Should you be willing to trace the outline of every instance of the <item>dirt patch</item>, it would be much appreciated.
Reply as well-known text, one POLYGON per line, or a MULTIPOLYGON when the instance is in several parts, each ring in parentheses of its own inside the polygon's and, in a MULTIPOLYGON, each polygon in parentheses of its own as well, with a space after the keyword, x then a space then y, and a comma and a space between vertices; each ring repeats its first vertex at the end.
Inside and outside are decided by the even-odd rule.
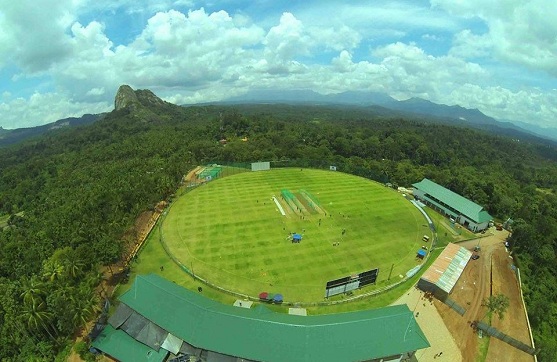
MULTIPOLYGON (((444 304, 435 299, 434 304, 448 329, 454 338, 461 352, 464 361, 474 361, 478 359, 479 347, 479 336, 471 326, 472 321, 484 319, 487 311, 482 305, 482 300, 492 294, 492 269, 494 293, 500 292, 508 296, 510 300, 509 309, 501 323, 501 331, 529 345, 528 329, 514 273, 510 268, 508 255, 503 244, 508 235, 507 231, 494 231, 493 235, 488 235, 480 239, 465 242, 458 244, 470 250, 477 246, 481 246, 480 258, 476 260, 470 260, 467 265, 449 297, 467 310, 463 316, 461 316, 444 304)), ((532 361, 533 357, 512 347, 505 343, 494 338, 490 338, 487 361, 532 361)), ((495 317, 493 326, 499 328, 495 317)))
POLYGON ((203 168, 204 167, 198 166, 197 167, 190 171, 188 173, 184 178, 185 181, 188 182, 192 182, 196 180, 199 173, 203 168))
MULTIPOLYGON (((520 292, 517 278, 515 272, 512 268, 514 265, 514 261, 505 250, 502 248, 495 251, 492 258, 492 286, 493 294, 503 294, 509 297, 509 307, 502 320, 493 315, 492 322, 492 326, 506 334, 522 342, 531 346, 529 333, 527 328, 524 328, 527 324, 525 313, 520 296, 520 292)), ((534 357, 502 341, 495 338, 491 338, 486 361, 494 361, 503 360, 532 362, 534 357)))

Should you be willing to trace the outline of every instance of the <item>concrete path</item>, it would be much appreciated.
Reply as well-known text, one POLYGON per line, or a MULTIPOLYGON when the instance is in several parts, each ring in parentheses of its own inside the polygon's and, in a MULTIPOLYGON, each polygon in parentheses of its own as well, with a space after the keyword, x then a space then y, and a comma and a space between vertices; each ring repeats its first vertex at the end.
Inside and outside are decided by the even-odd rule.
POLYGON ((413 287, 392 305, 403 304, 407 304, 410 310, 412 310, 420 327, 429 341, 431 347, 417 351, 416 356, 417 360, 421 362, 436 361, 444 361, 459 362, 463 360, 461 353, 451 334, 447 328, 432 301, 425 298, 423 292, 413 287), (441 352, 443 353, 439 358, 434 356, 441 352))

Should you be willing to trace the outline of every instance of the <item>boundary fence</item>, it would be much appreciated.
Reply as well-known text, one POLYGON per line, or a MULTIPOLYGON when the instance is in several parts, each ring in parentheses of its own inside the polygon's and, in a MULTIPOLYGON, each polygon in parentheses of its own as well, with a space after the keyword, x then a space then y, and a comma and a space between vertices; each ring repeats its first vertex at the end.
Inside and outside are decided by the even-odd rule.
POLYGON ((489 335, 499 339, 500 340, 531 355, 535 355, 536 351, 534 348, 527 345, 505 334, 493 327, 488 325, 483 322, 479 321, 475 324, 477 328, 485 332, 489 335))
MULTIPOLYGON (((522 302, 525 315, 527 323, 528 329, 529 334, 532 347, 533 348, 535 349, 534 339, 533 337, 531 325, 530 323, 528 314, 524 299, 522 287, 521 276, 519 268, 515 269, 518 280, 519 290, 520 290, 521 302, 522 302)), ((537 357, 534 353, 534 356, 535 362, 537 362, 537 357)))

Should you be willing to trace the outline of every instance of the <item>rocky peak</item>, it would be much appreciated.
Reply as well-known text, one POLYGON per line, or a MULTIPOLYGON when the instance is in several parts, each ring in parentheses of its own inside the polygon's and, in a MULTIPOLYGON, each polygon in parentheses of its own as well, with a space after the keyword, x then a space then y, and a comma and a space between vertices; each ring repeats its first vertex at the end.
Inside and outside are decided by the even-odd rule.
POLYGON ((137 90, 136 89, 135 94, 140 103, 145 106, 149 106, 153 105, 158 106, 165 105, 163 104, 167 103, 158 97, 151 91, 147 89, 143 89, 145 90, 137 90))
POLYGON ((119 87, 119 88, 115 98, 115 110, 119 110, 124 108, 128 108, 131 110, 136 110, 142 106, 146 107, 157 106, 162 106, 168 103, 159 98, 151 91, 146 89, 140 90, 134 90, 128 85, 123 85, 119 87))
POLYGON ((121 85, 118 90, 115 99, 115 110, 118 110, 129 107, 135 107, 140 103, 136 94, 132 88, 128 85, 121 85))

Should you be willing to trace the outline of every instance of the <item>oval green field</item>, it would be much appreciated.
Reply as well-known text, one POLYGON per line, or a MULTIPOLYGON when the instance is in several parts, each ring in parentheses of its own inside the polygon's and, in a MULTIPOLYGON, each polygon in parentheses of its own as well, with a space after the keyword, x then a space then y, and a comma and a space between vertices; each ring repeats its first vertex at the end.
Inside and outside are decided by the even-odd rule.
POLYGON ((378 183, 360 177, 332 171, 287 168, 256 172, 246 172, 213 180, 183 195, 174 201, 162 224, 162 236, 169 252, 186 267, 202 278, 229 290, 256 297, 260 292, 281 293, 287 302, 321 302, 325 297, 325 286, 328 281, 379 268, 377 284, 365 287, 353 293, 369 292, 397 282, 410 270, 421 263, 415 259, 423 235, 429 233, 425 220, 418 210, 399 193, 378 183), (292 243, 292 233, 301 234, 302 240, 298 243, 292 243), (286 215, 282 214, 273 197, 278 200, 286 215))

